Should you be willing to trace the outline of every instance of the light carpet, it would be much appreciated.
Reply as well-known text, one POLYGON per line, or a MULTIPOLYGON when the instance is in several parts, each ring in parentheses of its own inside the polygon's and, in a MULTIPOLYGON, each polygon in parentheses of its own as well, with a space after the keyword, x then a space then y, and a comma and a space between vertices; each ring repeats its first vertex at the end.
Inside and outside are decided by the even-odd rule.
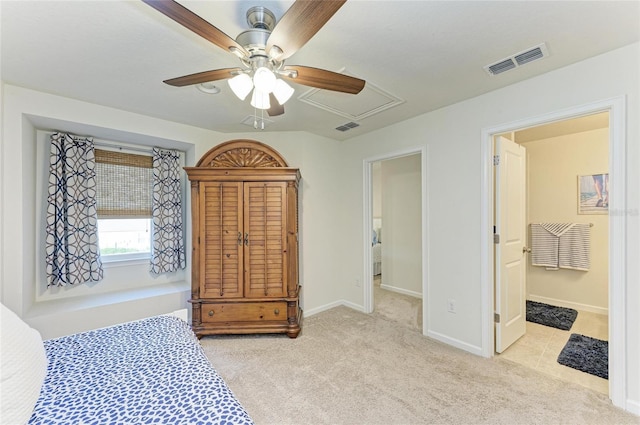
POLYGON ((378 315, 421 333, 423 317, 422 310, 422 299, 384 289, 381 288, 381 280, 380 276, 375 276, 373 281, 374 297, 374 314, 378 315))
POLYGON ((606 396, 578 385, 565 382, 503 359, 485 359, 440 343, 378 315, 367 315, 345 307, 337 307, 305 319, 301 335, 295 340, 282 335, 236 336, 214 336, 202 338, 201 342, 208 357, 257 424, 314 424, 640 424, 640 418, 614 407, 606 396))

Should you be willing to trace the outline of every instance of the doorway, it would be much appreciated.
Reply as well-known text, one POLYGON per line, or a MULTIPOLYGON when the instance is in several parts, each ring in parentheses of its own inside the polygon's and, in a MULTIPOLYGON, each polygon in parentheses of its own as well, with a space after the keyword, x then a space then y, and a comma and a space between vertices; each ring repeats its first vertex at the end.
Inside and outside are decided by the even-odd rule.
POLYGON ((492 152, 493 136, 517 130, 606 111, 609 115, 609 189, 610 197, 609 208, 611 212, 609 216, 609 299, 608 303, 609 321, 608 327, 609 341, 608 347, 609 355, 609 396, 615 406, 625 408, 627 393, 626 385, 627 374, 626 343, 625 339, 626 317, 625 293, 627 261, 625 254, 627 227, 623 214, 612 213, 616 211, 625 211, 627 190, 626 181, 624 148, 625 144, 625 98, 620 96, 605 100, 554 112, 493 127, 483 129, 482 134, 481 156, 482 160, 481 196, 482 207, 481 220, 484 229, 481 235, 482 245, 481 257, 482 273, 481 279, 483 312, 482 321, 482 354, 486 357, 493 357, 495 337, 494 314, 494 291, 493 208, 494 199, 493 186, 493 163, 492 152))
POLYGON ((374 313, 375 291, 382 289, 393 297, 407 297, 404 301, 419 301, 415 319, 419 321, 417 328, 424 334, 428 328, 425 297, 428 292, 427 276, 428 270, 426 244, 428 232, 427 226, 426 207, 427 180, 426 175, 427 152, 425 146, 390 153, 376 157, 368 158, 363 161, 364 190, 363 221, 364 270, 363 291, 365 312, 374 313), (383 213, 382 201, 379 205, 380 209, 374 214, 374 165, 379 163, 383 170, 385 162, 391 174, 380 181, 388 180, 389 186, 385 192, 390 196, 383 213), (379 266, 380 284, 378 288, 374 285, 374 245, 372 236, 377 227, 376 237, 380 237, 381 243, 379 248, 382 261, 379 266), (407 196, 406 190, 392 190, 393 185, 401 185, 407 179, 412 182, 413 194, 409 199, 401 199, 407 196), (415 225, 406 226, 400 219, 403 213, 401 204, 410 209, 415 225), (404 242, 408 231, 411 235, 411 247, 404 242), (413 171, 407 173, 407 160, 413 171), (402 263, 409 258, 411 263, 402 263))
MULTIPOLYGON (((496 332, 496 351, 504 358, 567 381, 577 383, 608 395, 608 380, 559 364, 557 359, 572 334, 582 335, 608 342, 608 295, 609 231, 606 184, 597 195, 593 185, 593 176, 605 181, 608 175, 609 129, 609 112, 602 112, 515 131, 499 136, 503 142, 515 144, 524 154, 526 161, 526 185, 523 189, 523 240, 517 247, 516 256, 524 262, 522 270, 525 275, 525 296, 527 305, 542 307, 553 306, 578 315, 575 321, 565 330, 530 322, 523 323, 522 333, 515 336, 517 341, 506 341, 502 329, 496 332), (588 241, 590 256, 586 269, 544 267, 534 261, 541 261, 540 251, 531 254, 533 226, 541 227, 541 223, 548 227, 561 222, 580 226, 588 241), (502 336, 502 344, 497 340, 502 336)), ((506 199, 496 190, 496 210, 506 202, 511 204, 511 199, 506 199)), ((505 165, 501 163, 495 173, 505 165)), ((496 261, 502 257, 496 254, 496 261)), ((499 269, 497 275, 502 275, 499 269)))
POLYGON ((373 226, 372 231, 373 291, 373 312, 408 329, 422 332, 421 225, 421 159, 419 153, 375 162, 372 165, 372 208, 373 226))

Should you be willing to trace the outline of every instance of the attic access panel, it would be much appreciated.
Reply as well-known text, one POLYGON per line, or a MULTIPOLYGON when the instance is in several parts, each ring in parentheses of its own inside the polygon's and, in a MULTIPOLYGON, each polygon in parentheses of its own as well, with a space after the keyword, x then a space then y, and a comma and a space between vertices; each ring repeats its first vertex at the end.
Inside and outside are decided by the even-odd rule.
MULTIPOLYGON (((312 89, 299 96, 298 100, 306 103, 310 105, 347 118, 353 121, 357 121, 379 113, 404 103, 405 101, 387 92, 368 81, 360 93, 356 95, 337 92, 319 89, 312 89)), ((344 70, 339 71, 348 75, 344 70)))

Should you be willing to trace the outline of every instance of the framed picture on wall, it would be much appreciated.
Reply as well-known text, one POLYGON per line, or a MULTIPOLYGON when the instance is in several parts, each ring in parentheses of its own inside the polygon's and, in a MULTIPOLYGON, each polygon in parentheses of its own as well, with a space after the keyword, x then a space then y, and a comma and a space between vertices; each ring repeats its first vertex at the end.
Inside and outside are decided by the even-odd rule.
POLYGON ((578 175, 578 214, 608 214, 609 196, 609 176, 607 172, 604 174, 600 174, 578 175))

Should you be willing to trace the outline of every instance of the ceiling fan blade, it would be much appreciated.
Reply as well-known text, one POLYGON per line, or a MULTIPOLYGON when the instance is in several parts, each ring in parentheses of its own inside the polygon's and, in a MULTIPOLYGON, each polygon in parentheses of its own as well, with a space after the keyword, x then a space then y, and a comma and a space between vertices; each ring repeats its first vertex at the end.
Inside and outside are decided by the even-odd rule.
POLYGON ((271 117, 278 116, 284 114, 284 106, 280 104, 273 93, 269 94, 270 103, 271 107, 267 110, 268 115, 271 117))
POLYGON ((289 77, 285 74, 282 74, 281 77, 293 82, 308 86, 322 89, 354 94, 359 93, 364 87, 366 82, 364 80, 338 73, 321 69, 303 66, 293 66, 284 66, 284 71, 297 71, 297 77, 293 78, 289 77))
POLYGON ((241 71, 241 68, 225 68, 214 70, 201 72, 171 79, 165 80, 164 83, 173 86, 180 87, 213 81, 224 79, 233 77, 233 71, 241 71))
POLYGON ((317 0, 313 1, 305 0, 297 0, 282 17, 270 35, 267 41, 266 51, 278 60, 283 60, 288 58, 311 39, 338 10, 347 0, 317 0), (280 54, 274 54, 271 51, 273 46, 277 46, 280 54))
POLYGON ((175 1, 171 0, 141 0, 145 3, 188 29, 204 38, 219 47, 229 52, 231 47, 237 48, 241 52, 247 53, 244 48, 233 39, 207 21, 175 1))

